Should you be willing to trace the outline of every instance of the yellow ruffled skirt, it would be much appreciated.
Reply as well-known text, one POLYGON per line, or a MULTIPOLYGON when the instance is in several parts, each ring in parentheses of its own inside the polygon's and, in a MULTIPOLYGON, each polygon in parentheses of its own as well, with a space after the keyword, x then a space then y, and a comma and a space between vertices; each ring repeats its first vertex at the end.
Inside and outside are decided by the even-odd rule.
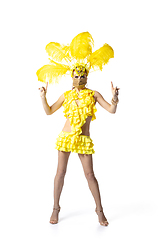
POLYGON ((69 152, 71 152, 83 154, 91 154, 95 153, 94 149, 93 148, 94 145, 91 138, 89 136, 81 135, 74 135, 68 132, 66 132, 62 131, 58 136, 56 143, 56 147, 55 148, 60 151, 69 152))

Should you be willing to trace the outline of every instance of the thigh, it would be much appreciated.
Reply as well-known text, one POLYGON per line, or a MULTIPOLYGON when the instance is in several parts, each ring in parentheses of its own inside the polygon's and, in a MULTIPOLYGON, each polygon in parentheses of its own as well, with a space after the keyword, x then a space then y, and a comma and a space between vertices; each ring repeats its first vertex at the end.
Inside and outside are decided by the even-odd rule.
POLYGON ((71 152, 66 152, 58 151, 58 160, 57 173, 58 171, 62 172, 66 172, 68 161, 70 153, 71 152))
POLYGON ((83 154, 78 154, 82 164, 85 175, 87 175, 95 172, 93 170, 93 165, 92 154, 87 154, 89 155, 83 154))

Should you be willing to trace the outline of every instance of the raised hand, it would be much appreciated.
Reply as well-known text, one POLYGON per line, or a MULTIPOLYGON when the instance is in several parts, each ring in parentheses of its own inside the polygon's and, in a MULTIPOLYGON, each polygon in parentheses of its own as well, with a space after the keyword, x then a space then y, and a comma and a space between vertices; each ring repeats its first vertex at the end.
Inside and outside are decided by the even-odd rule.
POLYGON ((48 81, 46 84, 46 87, 42 87, 37 90, 40 90, 40 97, 45 97, 47 92, 48 85, 48 81))
POLYGON ((114 89, 113 82, 111 82, 111 88, 112 94, 114 99, 118 99, 119 92, 120 88, 115 87, 114 89))

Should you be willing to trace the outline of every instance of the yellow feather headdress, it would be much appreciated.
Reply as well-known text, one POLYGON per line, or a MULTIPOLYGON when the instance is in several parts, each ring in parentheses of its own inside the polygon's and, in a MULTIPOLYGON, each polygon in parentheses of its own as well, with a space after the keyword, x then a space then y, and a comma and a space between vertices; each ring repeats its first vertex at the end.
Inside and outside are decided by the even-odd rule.
POLYGON ((112 48, 108 44, 104 44, 101 48, 92 53, 92 49, 94 45, 94 40, 89 32, 83 32, 74 37, 70 45, 62 45, 56 42, 52 42, 47 45, 45 49, 49 56, 50 64, 45 65, 37 71, 38 80, 45 83, 47 82, 52 83, 58 83, 60 78, 64 75, 70 72, 72 77, 73 70, 76 70, 76 74, 80 74, 84 73, 84 69, 86 69, 87 75, 92 68, 93 71, 98 70, 102 70, 104 65, 108 63, 109 59, 114 57, 114 52, 112 48))

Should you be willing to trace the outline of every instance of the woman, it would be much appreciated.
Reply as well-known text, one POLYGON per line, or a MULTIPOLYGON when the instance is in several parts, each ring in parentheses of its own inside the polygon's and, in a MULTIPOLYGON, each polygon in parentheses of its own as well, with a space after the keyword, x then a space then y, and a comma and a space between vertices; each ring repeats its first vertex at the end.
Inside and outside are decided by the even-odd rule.
POLYGON ((89 188, 94 198, 96 206, 96 212, 98 216, 100 224, 103 226, 107 226, 109 224, 104 214, 102 206, 100 193, 98 183, 95 177, 93 169, 92 154, 94 152, 92 140, 90 137, 90 122, 95 119, 95 114, 96 110, 95 105, 97 101, 105 110, 111 113, 115 113, 116 111, 118 100, 118 93, 119 89, 113 87, 113 83, 111 81, 111 88, 113 96, 112 100, 112 104, 109 104, 102 96, 99 92, 90 90, 86 88, 88 71, 84 66, 80 65, 73 69, 72 75, 73 83, 73 89, 62 94, 58 100, 51 106, 49 106, 46 99, 46 95, 48 84, 47 82, 46 87, 40 88, 40 94, 42 101, 43 106, 45 111, 47 115, 50 115, 57 111, 63 104, 64 108, 64 112, 67 119, 63 129, 58 138, 57 137, 56 148, 58 151, 58 164, 57 171, 54 182, 54 205, 52 214, 50 219, 50 223, 54 224, 58 223, 58 217, 60 209, 59 203, 60 197, 64 182, 64 179, 67 167, 68 160, 71 152, 77 152, 80 159, 83 167, 85 176, 88 182, 89 188))

